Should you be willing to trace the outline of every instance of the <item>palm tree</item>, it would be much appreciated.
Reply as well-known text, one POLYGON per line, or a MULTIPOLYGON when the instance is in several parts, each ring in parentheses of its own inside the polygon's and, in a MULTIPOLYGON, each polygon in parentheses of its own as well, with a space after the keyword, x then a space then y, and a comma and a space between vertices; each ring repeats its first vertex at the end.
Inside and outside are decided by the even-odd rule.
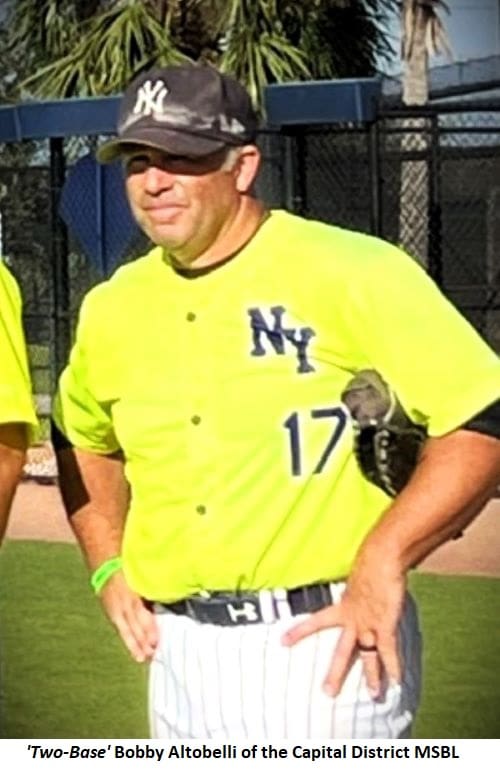
POLYGON ((445 53, 451 58, 452 54, 444 27, 438 12, 441 9, 449 13, 449 6, 442 0, 403 0, 401 15, 401 57, 404 65, 403 86, 403 103, 407 105, 422 105, 427 103, 429 94, 428 71, 429 56, 445 53))
POLYGON ((378 56, 390 56, 390 41, 383 27, 388 13, 397 6, 397 0, 297 0, 91 0, 14 0, 14 16, 11 22, 11 46, 25 53, 25 71, 33 73, 23 81, 20 96, 42 98, 109 94, 121 91, 132 75, 153 64, 169 64, 184 60, 211 62, 241 79, 248 87, 256 103, 260 104, 263 87, 268 83, 286 80, 374 74, 378 56))
MULTIPOLYGON (((429 56, 445 52, 451 59, 451 52, 445 30, 438 11, 443 9, 449 14, 449 8, 443 0, 403 0, 401 11, 401 55, 403 63, 403 103, 408 106, 422 106, 428 102, 429 92, 429 56)), ((429 178, 428 161, 426 155, 429 144, 428 134, 429 128, 428 121, 424 118, 408 118, 403 121, 403 127, 408 131, 402 135, 401 147, 404 155, 408 153, 422 154, 424 158, 402 161, 401 173, 399 239, 401 246, 416 257, 423 265, 428 266, 428 253, 429 235, 428 231, 429 189, 429 178)))
POLYGON ((173 64, 185 58, 173 43, 171 31, 172 17, 178 9, 178 3, 148 2, 123 0, 113 3, 98 1, 93 3, 95 13, 88 15, 85 2, 67 0, 17 0, 11 45, 31 50, 34 60, 34 73, 23 81, 21 96, 52 97, 82 96, 114 93, 138 71, 153 64, 173 64))

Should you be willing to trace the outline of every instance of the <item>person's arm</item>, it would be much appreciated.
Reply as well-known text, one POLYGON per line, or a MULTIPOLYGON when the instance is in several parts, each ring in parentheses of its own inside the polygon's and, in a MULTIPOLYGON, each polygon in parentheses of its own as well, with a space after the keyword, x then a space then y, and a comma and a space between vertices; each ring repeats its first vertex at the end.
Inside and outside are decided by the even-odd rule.
MULTIPOLYGON (((69 522, 78 540, 91 575, 107 561, 121 556, 122 538, 128 511, 129 493, 125 477, 119 443, 115 435, 108 403, 97 396, 104 378, 108 388, 112 387, 105 378, 114 369, 108 367, 110 353, 113 349, 113 342, 104 338, 106 305, 101 296, 102 287, 98 286, 87 295, 82 304, 75 338, 68 364, 60 377, 53 404, 52 441, 57 457, 60 489, 69 522)), ((156 626, 154 617, 140 597, 129 587, 124 572, 119 570, 110 576, 98 592, 104 611, 117 630, 130 653, 139 662, 151 656, 156 643, 156 626)))
MULTIPOLYGON (((123 531, 129 503, 129 489, 124 475, 122 458, 119 453, 103 455, 66 446, 57 448, 60 489, 70 524, 78 540, 91 574, 106 561, 120 555, 123 531)), ((99 594, 105 612, 135 660, 139 662, 145 661, 153 655, 157 642, 157 630, 154 615, 139 596, 129 588, 122 570, 118 570, 107 581, 99 594)))
POLYGON ((401 681, 401 667, 397 647, 397 627, 401 615, 406 586, 407 572, 434 550, 469 524, 492 496, 500 480, 500 440, 488 435, 467 430, 457 430, 439 438, 429 438, 420 461, 409 483, 397 497, 378 523, 367 536, 360 548, 341 603, 313 614, 305 621, 292 629, 284 636, 284 643, 290 645, 315 632, 328 627, 341 626, 343 630, 325 681, 325 690, 331 695, 338 694, 357 648, 357 643, 376 646, 377 652, 362 654, 368 686, 374 695, 380 694, 383 670, 390 680, 401 681))
POLYGON ((319 629, 334 626, 343 628, 325 683, 327 693, 338 694, 355 652, 361 656, 369 689, 379 695, 384 674, 399 682, 402 670, 397 651, 397 627, 402 614, 408 569, 471 522, 494 492, 500 480, 500 444, 495 403, 500 393, 500 362, 497 355, 442 293, 421 267, 395 247, 370 237, 358 254, 356 281, 345 282, 352 346, 363 364, 377 371, 394 392, 413 421, 426 426, 429 437, 419 463, 407 486, 392 502, 363 541, 350 572, 343 600, 336 606, 319 612, 284 636, 284 644, 292 644, 319 629), (359 646, 373 648, 362 652, 359 646))
POLYGON ((28 442, 28 433, 26 424, 20 423, 6 423, 0 425, 0 543, 1 543, 7 527, 10 510, 17 485, 20 480, 25 461, 28 442))
POLYGON ((4 536, 16 487, 21 478, 27 449, 38 423, 35 413, 22 320, 22 303, 20 291, 16 281, 0 257, 0 543, 4 536))

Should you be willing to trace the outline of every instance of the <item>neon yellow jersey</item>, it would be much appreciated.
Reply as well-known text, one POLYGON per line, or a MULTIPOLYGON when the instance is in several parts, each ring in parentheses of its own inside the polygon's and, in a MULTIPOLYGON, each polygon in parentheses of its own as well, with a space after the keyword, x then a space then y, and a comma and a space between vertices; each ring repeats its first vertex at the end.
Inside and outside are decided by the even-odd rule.
POLYGON ((123 448, 132 496, 123 542, 124 567, 131 586, 148 599, 171 601, 200 591, 290 587, 347 576, 362 540, 389 503, 385 494, 362 478, 352 452, 352 428, 339 396, 354 372, 367 367, 376 368, 394 388, 413 417, 425 421, 432 436, 450 432, 499 397, 500 360, 439 291, 414 260, 383 240, 275 211, 238 256, 193 279, 175 273, 161 248, 118 270, 113 277, 90 292, 82 306, 76 342, 59 387, 55 416, 60 429, 78 447, 105 454, 123 448))
POLYGON ((33 402, 21 316, 21 299, 18 286, 14 278, 0 258, 0 423, 23 422, 35 427, 37 423, 33 402))

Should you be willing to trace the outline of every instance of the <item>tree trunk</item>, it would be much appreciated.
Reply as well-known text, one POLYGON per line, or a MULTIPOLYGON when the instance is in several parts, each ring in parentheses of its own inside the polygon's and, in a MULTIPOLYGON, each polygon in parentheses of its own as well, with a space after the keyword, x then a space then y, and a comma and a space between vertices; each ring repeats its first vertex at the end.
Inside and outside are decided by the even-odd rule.
MULTIPOLYGON (((423 265, 428 267, 429 183, 429 121, 424 118, 407 118, 402 121, 402 126, 405 130, 402 135, 401 148, 402 155, 400 197, 399 238, 400 245, 423 265)), ((404 63, 403 86, 403 104, 410 106, 422 106, 428 102, 428 57, 426 45, 426 20, 421 9, 418 5, 415 11, 415 24, 411 50, 404 63)))

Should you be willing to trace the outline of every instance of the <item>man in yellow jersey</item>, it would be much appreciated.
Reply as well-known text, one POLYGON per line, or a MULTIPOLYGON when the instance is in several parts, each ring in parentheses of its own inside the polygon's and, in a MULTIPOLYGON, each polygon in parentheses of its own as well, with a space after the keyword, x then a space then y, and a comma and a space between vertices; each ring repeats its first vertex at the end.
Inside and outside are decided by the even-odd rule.
POLYGON ((266 208, 250 194, 261 160, 255 142, 257 120, 246 91, 235 81, 205 66, 185 66, 148 71, 135 79, 123 97, 117 138, 100 148, 101 162, 122 158, 132 213, 155 247, 91 291, 83 302, 74 348, 59 385, 54 416, 63 497, 104 609, 136 661, 150 660, 150 733, 158 738, 392 738, 408 736, 420 696, 420 642, 414 605, 405 588, 408 571, 439 545, 465 527, 480 510, 500 479, 499 360, 411 258, 383 240, 266 208), (363 477, 353 453, 353 426, 340 397, 352 375, 367 368, 376 369, 397 393, 408 413, 427 427, 429 437, 413 477, 394 501, 363 477))
POLYGON ((25 459, 29 436, 29 429, 37 424, 33 403, 21 317, 21 299, 16 281, 0 258, 0 543, 7 527, 9 513, 16 487, 20 479, 25 459))

